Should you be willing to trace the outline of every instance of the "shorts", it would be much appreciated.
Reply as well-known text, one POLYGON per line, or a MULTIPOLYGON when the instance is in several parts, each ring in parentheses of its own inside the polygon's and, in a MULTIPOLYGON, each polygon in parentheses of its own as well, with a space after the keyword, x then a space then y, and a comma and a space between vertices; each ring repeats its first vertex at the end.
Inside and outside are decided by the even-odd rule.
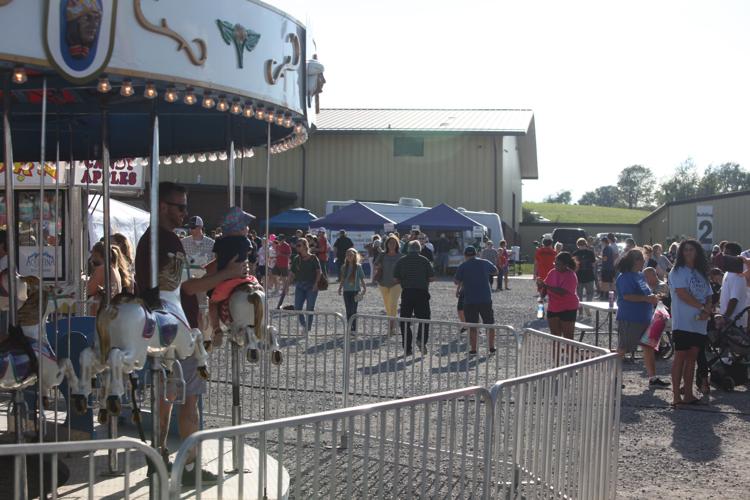
POLYGON ((569 322, 575 322, 577 317, 577 308, 576 310, 560 311, 557 312, 547 311, 547 318, 559 318, 560 321, 569 322))
POLYGON ((643 336, 650 324, 646 323, 634 322, 629 321, 619 320, 617 322, 618 341, 617 346, 618 350, 628 353, 635 351, 640 344, 643 336))
POLYGON ((464 298, 464 294, 462 293, 460 293, 458 297, 457 308, 458 311, 464 311, 465 309, 464 298))
POLYGON ((615 276, 615 272, 612 268, 612 270, 608 269, 602 269, 600 273, 600 280, 605 283, 613 283, 614 281, 615 276))
MULTIPOLYGON (((206 381, 197 373, 198 361, 194 355, 190 357, 182 360, 177 360, 176 362, 180 363, 185 383, 185 396, 199 396, 206 393, 206 381)), ((146 366, 150 369, 153 358, 149 358, 146 366)))
POLYGON ((284 268, 274 267, 272 270, 272 274, 276 276, 287 277, 289 274, 289 270, 288 268, 284 268))
POLYGON ((674 345, 676 351, 684 351, 689 350, 694 347, 701 349, 705 346, 707 335, 681 330, 674 330, 672 334, 674 345))
POLYGON ((484 303, 482 304, 465 304, 464 309, 465 319, 467 323, 478 323, 481 315, 481 323, 487 325, 495 323, 492 303, 484 303))

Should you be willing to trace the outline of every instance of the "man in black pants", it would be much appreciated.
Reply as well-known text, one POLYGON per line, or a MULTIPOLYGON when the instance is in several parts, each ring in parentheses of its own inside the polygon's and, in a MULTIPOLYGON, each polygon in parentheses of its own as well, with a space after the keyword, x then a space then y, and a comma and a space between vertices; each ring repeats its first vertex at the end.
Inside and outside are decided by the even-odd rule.
MULTIPOLYGON (((407 248, 407 254, 397 262, 394 268, 394 281, 402 286, 400 317, 405 318, 415 317, 421 319, 430 319, 431 314, 430 307, 429 283, 435 280, 433 268, 429 260, 420 254, 421 248, 419 241, 409 241, 407 248)), ((412 334, 411 325, 401 321, 400 328, 406 357, 412 354, 412 334)), ((417 344, 424 356, 427 352, 426 346, 429 336, 429 325, 424 325, 424 332, 421 324, 417 334, 417 344)))

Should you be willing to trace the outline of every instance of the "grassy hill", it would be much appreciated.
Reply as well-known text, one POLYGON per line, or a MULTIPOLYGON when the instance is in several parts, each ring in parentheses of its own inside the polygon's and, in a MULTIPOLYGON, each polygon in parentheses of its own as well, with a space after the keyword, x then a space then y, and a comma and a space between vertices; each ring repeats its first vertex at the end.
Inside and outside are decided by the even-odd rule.
POLYGON ((548 203, 524 202, 522 207, 537 213, 553 222, 569 223, 627 224, 636 224, 651 212, 644 210, 578 205, 548 203))

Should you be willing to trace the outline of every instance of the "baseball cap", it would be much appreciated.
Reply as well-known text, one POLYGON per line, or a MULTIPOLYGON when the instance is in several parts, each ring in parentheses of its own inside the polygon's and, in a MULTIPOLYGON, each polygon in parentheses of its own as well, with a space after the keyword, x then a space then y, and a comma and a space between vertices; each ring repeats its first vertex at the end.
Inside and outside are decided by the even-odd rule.
POLYGON ((464 255, 467 256, 475 256, 476 254, 476 248, 472 246, 467 246, 464 251, 464 255))
POLYGON ((192 229, 198 227, 204 227, 204 223, 202 218, 198 216, 192 216, 194 217, 190 217, 189 222, 188 224, 190 229, 192 229))

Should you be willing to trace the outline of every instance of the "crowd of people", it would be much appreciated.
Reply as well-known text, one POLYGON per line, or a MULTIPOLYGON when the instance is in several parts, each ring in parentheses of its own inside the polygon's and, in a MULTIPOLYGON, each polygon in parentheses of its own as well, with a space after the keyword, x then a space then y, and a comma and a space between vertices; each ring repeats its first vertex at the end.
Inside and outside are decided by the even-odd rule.
MULTIPOLYGON (((593 300, 597 290, 599 300, 606 301, 612 297, 617 306, 618 355, 623 356, 641 347, 650 388, 673 388, 673 406, 700 404, 702 399, 694 394, 693 381, 702 395, 710 393, 709 370, 706 354, 708 331, 720 329, 748 307, 750 279, 750 251, 743 252, 739 243, 724 241, 712 248, 711 255, 707 255, 702 245, 695 238, 671 243, 666 254, 660 244, 637 247, 633 239, 628 238, 622 251, 618 248, 615 236, 610 234, 601 238, 601 251, 594 252, 591 241, 582 238, 577 241, 577 249, 571 253, 554 248, 552 239, 545 239, 535 253, 535 275, 541 300, 547 299, 547 321, 552 334, 572 339, 576 321, 582 313, 580 302, 593 300), (660 379, 656 373, 656 353, 660 346, 660 338, 670 319, 675 353, 671 371, 671 383, 660 379)), ((737 320, 741 327, 747 328, 748 319, 746 313, 737 320)))

